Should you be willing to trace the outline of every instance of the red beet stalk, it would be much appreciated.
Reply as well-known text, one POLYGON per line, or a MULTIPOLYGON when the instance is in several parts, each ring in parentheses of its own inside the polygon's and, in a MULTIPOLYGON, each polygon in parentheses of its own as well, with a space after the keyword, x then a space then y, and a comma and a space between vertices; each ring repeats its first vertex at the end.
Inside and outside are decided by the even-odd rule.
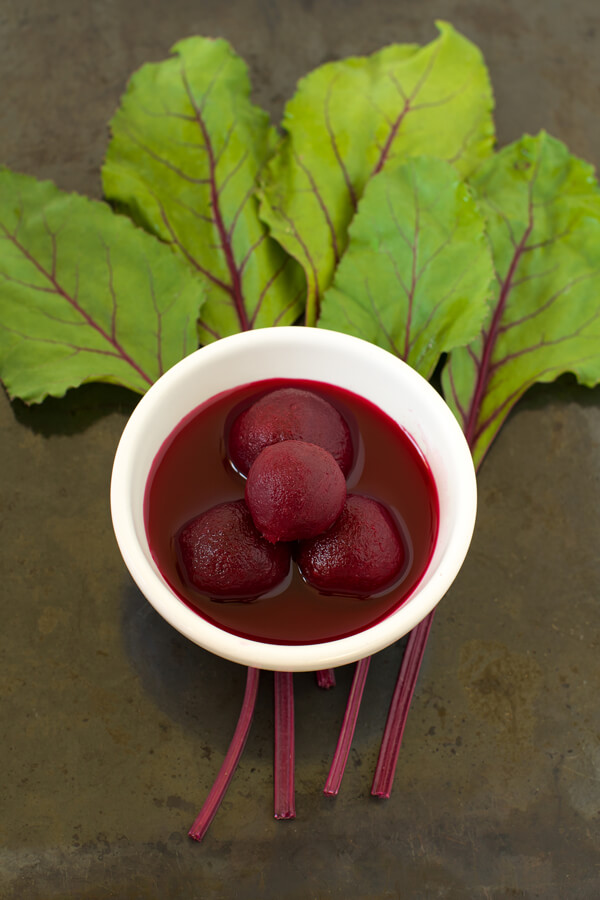
POLYGON ((389 799, 392 788, 402 738, 410 706, 434 615, 434 610, 416 626, 410 634, 400 668, 385 727, 371 790, 371 795, 389 799))
POLYGON ((370 656, 357 661, 352 684, 339 736, 331 766, 324 790, 324 794, 328 796, 334 796, 338 794, 350 750, 370 662, 370 656))
POLYGON ((316 672, 316 678, 318 687, 325 690, 333 688, 336 684, 335 674, 333 669, 328 669, 324 670, 320 670, 316 672))
POLYGON ((289 672, 274 672, 274 727, 275 731, 274 748, 274 818, 279 819, 290 819, 296 817, 295 802, 294 771, 295 761, 293 674, 289 672))
MULTIPOLYGON (((417 625, 410 634, 404 656, 400 668, 396 685, 388 713, 371 791, 372 795, 384 798, 389 798, 392 788, 399 752, 411 702, 425 650, 435 610, 417 625)), ((474 437, 471 433, 468 437, 469 447, 473 450, 474 437)), ((479 395, 478 402, 482 399, 479 395)))
POLYGON ((209 827, 225 795, 246 743, 255 708, 259 679, 259 670, 254 668, 248 668, 246 686, 241 711, 235 731, 219 773, 200 812, 188 833, 190 837, 197 841, 201 841, 209 827))

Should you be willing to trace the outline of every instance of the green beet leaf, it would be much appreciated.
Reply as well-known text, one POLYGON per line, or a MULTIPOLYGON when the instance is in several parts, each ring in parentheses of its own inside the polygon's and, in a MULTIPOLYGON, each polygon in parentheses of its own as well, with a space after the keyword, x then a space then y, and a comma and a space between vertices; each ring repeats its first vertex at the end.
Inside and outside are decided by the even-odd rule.
POLYGON ((368 57, 351 58, 323 65, 300 81, 296 94, 286 106, 283 124, 285 135, 263 178, 261 214, 282 246, 301 263, 306 275, 308 288, 306 322, 311 325, 317 320, 319 303, 344 252, 348 228, 367 183, 375 175, 416 155, 434 155, 455 164, 460 174, 466 175, 491 152, 495 134, 492 117, 493 100, 488 74, 479 50, 447 24, 440 22, 439 37, 426 46, 391 45, 368 57))
POLYGON ((157 64, 146 64, 133 76, 112 123, 112 137, 103 168, 104 195, 163 241, 171 243, 205 280, 207 297, 199 324, 200 341, 204 343, 249 328, 292 323, 303 310, 306 283, 301 269, 268 234, 258 215, 257 178, 273 148, 275 134, 266 113, 249 102, 250 86, 246 66, 226 41, 193 36, 176 44, 171 57, 157 64))
POLYGON ((443 352, 470 342, 478 335, 487 312, 486 300, 490 297, 493 268, 483 219, 470 192, 452 165, 436 158, 416 157, 401 165, 381 173, 367 185, 349 232, 348 248, 336 272, 333 284, 323 298, 319 326, 359 336, 392 352, 428 378, 443 352))
POLYGON ((197 347, 196 321, 203 299, 203 282, 168 248, 102 203, 60 191, 55 185, 2 169, 0 173, 0 375, 10 396, 37 403, 49 395, 63 396, 67 389, 93 380, 121 384, 141 394, 168 368, 197 347))
POLYGON ((446 398, 462 425, 477 465, 481 462, 489 446, 514 404, 534 382, 549 382, 565 371, 574 372, 581 383, 590 387, 600 382, 600 192, 591 166, 571 155, 563 144, 542 132, 537 137, 525 136, 483 164, 472 181, 486 219, 494 259, 496 286, 492 306, 480 337, 467 347, 452 351, 442 376, 446 398))

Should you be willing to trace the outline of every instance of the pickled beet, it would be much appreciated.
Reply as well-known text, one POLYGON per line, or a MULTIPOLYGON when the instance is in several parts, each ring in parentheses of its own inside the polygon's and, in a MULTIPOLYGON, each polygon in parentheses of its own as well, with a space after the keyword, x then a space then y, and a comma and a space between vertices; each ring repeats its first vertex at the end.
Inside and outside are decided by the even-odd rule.
POLYGON ((267 542, 256 529, 249 511, 243 500, 218 504, 186 523, 177 536, 178 551, 180 562, 190 584, 198 590, 213 598, 224 600, 252 599, 268 592, 284 581, 290 570, 291 555, 289 546, 285 544, 274 545, 267 542))
POLYGON ((406 553, 403 540, 392 515, 384 505, 373 499, 358 495, 348 495, 343 511, 329 531, 310 540, 303 541, 299 546, 296 559, 305 581, 323 593, 365 597, 389 587, 399 577, 405 562, 406 553))
POLYGON ((315 444, 330 452, 346 476, 353 464, 354 453, 351 434, 348 425, 335 407, 324 398, 307 390, 296 388, 282 388, 268 393, 260 398, 238 416, 233 423, 228 440, 228 454, 238 471, 246 475, 254 461, 265 447, 281 441, 298 440, 315 444))
POLYGON ((250 468, 245 490, 246 502, 256 526, 268 541, 291 541, 315 536, 323 532, 333 524, 341 512, 346 498, 346 483, 340 467, 331 454, 318 445, 302 441, 288 440, 269 445, 263 449, 250 468))
POLYGON ((287 379, 271 379, 262 383, 250 383, 222 394, 191 412, 170 436, 157 455, 146 488, 144 516, 148 540, 154 560, 173 591, 198 615, 228 632, 249 639, 276 643, 305 644, 340 639, 368 628, 400 606, 418 584, 428 564, 435 545, 439 513, 436 488, 429 469, 411 438, 371 402, 334 385, 287 379), (359 468, 353 462, 353 493, 380 499, 401 517, 401 535, 406 548, 406 560, 397 578, 370 596, 369 602, 358 602, 354 594, 322 592, 303 579, 297 565, 291 566, 281 585, 251 602, 214 602, 211 593, 194 588, 183 567, 175 536, 203 509, 223 503, 242 499, 246 482, 225 462, 223 453, 233 420, 259 396, 288 388, 318 392, 343 414, 350 426, 355 449, 360 436, 364 449, 364 462, 359 468))

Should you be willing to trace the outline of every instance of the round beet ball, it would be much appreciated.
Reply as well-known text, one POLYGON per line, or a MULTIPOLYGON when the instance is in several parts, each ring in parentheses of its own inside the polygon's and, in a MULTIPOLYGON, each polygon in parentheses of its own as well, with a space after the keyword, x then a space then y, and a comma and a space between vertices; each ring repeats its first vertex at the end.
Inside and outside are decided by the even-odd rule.
POLYGON ((289 573, 291 558, 290 547, 284 544, 274 545, 266 541, 257 530, 245 502, 240 500, 220 504, 209 509, 186 524, 179 533, 177 539, 179 558, 187 578, 193 587, 212 598, 223 600, 242 599, 252 599, 273 589, 283 581, 289 573))
POLYGON ((269 392, 240 414, 233 423, 228 438, 228 455, 238 471, 246 476, 254 460, 265 447, 281 441, 300 440, 315 444, 327 450, 338 463, 344 475, 348 475, 353 462, 354 454, 350 430, 345 420, 330 402, 313 392, 296 388, 282 388, 269 392))
POLYGON ((406 554, 404 543, 394 519, 386 507, 377 501, 360 495, 349 495, 339 519, 327 533, 301 543, 296 558, 304 579, 311 585, 323 593, 365 597, 382 591, 397 579, 404 565, 406 554))
POLYGON ((268 541, 291 541, 314 536, 328 529, 335 521, 343 508, 346 496, 346 484, 341 469, 331 454, 321 447, 311 443, 290 440, 269 445, 260 453, 250 469, 246 485, 246 501, 256 526, 268 541))

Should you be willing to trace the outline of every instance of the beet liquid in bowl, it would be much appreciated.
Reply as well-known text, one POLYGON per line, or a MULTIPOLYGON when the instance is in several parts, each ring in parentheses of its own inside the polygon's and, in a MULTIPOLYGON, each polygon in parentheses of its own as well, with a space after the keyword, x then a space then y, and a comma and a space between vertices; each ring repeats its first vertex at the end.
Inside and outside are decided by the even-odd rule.
POLYGON ((474 525, 476 506, 475 477, 470 453, 456 420, 442 399, 424 379, 389 353, 359 339, 317 328, 267 328, 225 338, 196 352, 169 370, 143 397, 126 425, 115 459, 111 489, 111 506, 115 533, 123 558, 139 588, 162 616, 195 643, 225 658, 259 668, 292 671, 326 669, 372 654, 403 636, 432 610, 453 581, 466 555, 474 525), (296 384, 327 398, 351 422, 355 452, 354 464, 346 479, 349 493, 379 498, 393 511, 405 540, 407 560, 397 584, 369 598, 323 595, 306 584, 293 563, 284 589, 249 602, 219 603, 190 588, 177 565, 172 538, 184 521, 213 504, 244 497, 244 481, 226 460, 226 433, 233 413, 265 391, 296 384))

